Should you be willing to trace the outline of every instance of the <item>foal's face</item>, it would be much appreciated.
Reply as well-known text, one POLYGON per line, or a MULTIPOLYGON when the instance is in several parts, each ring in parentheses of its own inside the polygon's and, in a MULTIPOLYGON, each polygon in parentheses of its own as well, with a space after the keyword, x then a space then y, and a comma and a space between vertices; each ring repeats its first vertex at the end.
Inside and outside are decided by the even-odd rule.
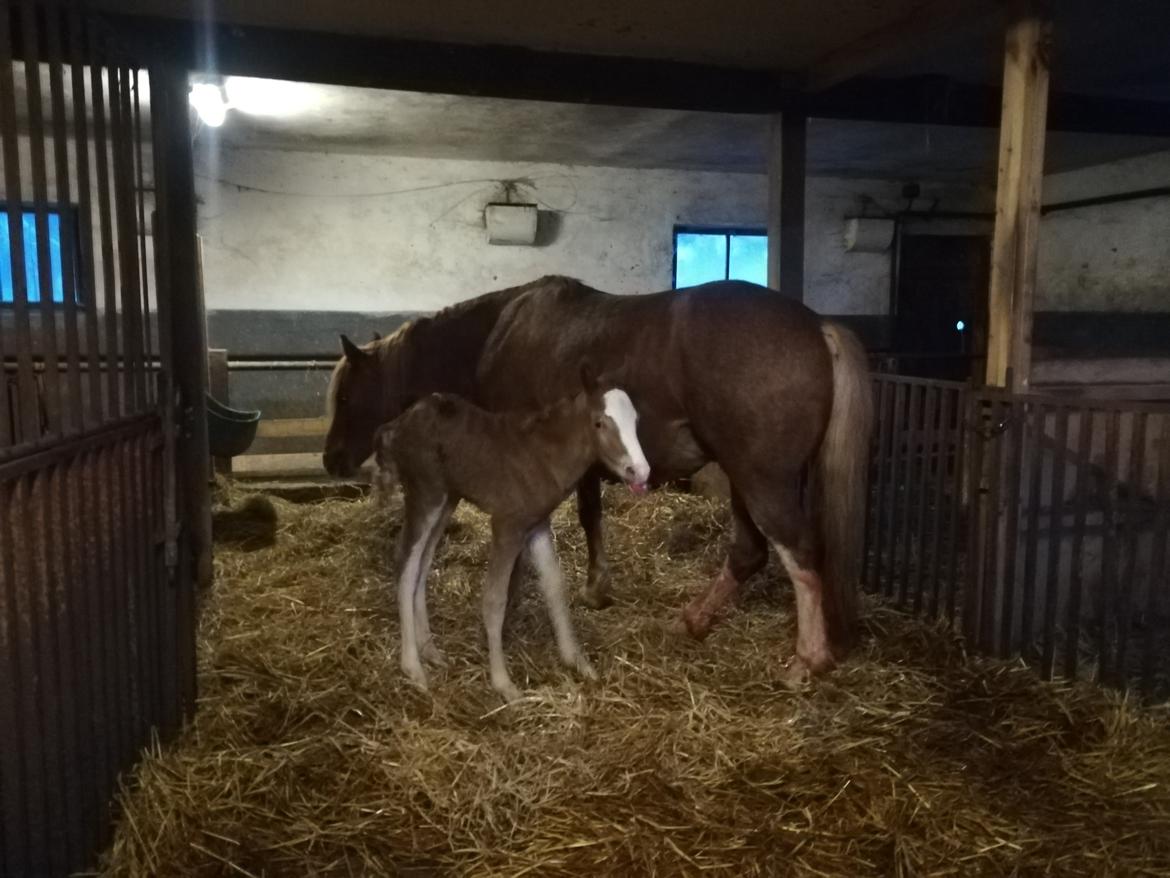
POLYGON ((622 389, 611 389, 602 394, 591 395, 593 428, 598 457, 603 464, 630 486, 635 493, 643 493, 647 490, 650 468, 637 437, 637 414, 629 397, 622 389))

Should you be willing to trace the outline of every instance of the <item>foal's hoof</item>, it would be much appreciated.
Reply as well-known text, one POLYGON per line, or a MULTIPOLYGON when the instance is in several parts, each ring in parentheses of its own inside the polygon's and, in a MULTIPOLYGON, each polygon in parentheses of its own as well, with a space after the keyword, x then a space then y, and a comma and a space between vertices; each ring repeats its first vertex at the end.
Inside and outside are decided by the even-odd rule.
POLYGON ((581 591, 581 599, 583 604, 590 608, 597 610, 601 610, 612 605, 613 601, 607 590, 596 588, 587 588, 581 591))
POLYGON ((443 668, 448 667, 449 663, 445 653, 432 643, 429 643, 421 649, 422 660, 436 667, 443 668))
POLYGON ((599 675, 587 658, 583 655, 577 657, 573 665, 579 675, 591 681, 598 681, 599 675))
POLYGON ((669 623, 668 630, 676 636, 688 636, 698 641, 703 641, 711 631, 711 620, 695 613, 688 607, 683 610, 676 619, 669 623))
POLYGON ((494 685, 493 687, 506 702, 510 703, 522 700, 523 694, 520 689, 510 682, 506 684, 494 685))
POLYGON ((413 686, 424 692, 428 692, 428 682, 426 674, 421 666, 415 667, 408 667, 404 666, 403 670, 409 681, 413 686))
POLYGON ((788 662, 782 674, 782 680, 788 686, 794 688, 799 688, 808 684, 811 679, 811 674, 810 670, 803 660, 798 656, 793 656, 788 662))

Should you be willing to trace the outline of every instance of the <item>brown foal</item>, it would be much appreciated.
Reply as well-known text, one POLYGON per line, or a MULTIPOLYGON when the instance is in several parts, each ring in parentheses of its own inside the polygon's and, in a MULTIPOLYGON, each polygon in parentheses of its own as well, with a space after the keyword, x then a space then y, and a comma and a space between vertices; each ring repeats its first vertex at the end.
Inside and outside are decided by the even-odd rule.
POLYGON ((512 571, 522 550, 526 550, 537 572, 563 663, 592 680, 597 676, 578 643, 570 621, 560 568, 548 519, 589 468, 601 463, 638 492, 645 491, 650 469, 637 438, 635 409, 623 389, 601 389, 587 367, 581 371, 585 392, 534 413, 490 413, 455 395, 434 393, 422 399, 376 434, 376 451, 380 470, 392 469, 403 489, 405 510, 398 555, 398 596, 401 627, 401 667, 410 680, 425 691, 428 679, 421 660, 441 665, 446 661, 432 640, 426 604, 426 579, 438 543, 458 502, 465 499, 491 516, 492 547, 483 594, 483 614, 489 650, 491 685, 509 702, 522 695, 509 676, 502 648, 502 631, 512 571))

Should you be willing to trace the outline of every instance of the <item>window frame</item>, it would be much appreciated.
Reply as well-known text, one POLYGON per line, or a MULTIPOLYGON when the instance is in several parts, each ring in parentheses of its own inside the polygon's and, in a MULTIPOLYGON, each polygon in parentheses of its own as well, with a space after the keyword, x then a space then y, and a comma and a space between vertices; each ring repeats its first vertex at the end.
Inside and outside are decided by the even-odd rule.
POLYGON ((723 280, 729 280, 731 251, 730 238, 736 236, 767 237, 767 229, 753 226, 729 226, 707 225, 677 224, 673 227, 672 238, 672 270, 671 289, 680 289, 677 285, 678 251, 678 235, 685 234, 722 235, 727 239, 726 243, 723 280))
MULTIPOLYGON (((83 258, 81 243, 79 206, 71 202, 49 202, 44 205, 45 214, 58 213, 61 219, 61 250, 63 295, 60 301, 53 299, 52 304, 54 308, 65 308, 67 292, 64 288, 64 270, 66 257, 71 257, 73 269, 73 307, 83 309, 88 306, 89 298, 82 274, 83 258)), ((0 196, 0 222, 8 223, 8 213, 10 202, 0 196)), ((27 213, 36 214, 39 206, 33 202, 21 201, 20 208, 22 216, 27 213)), ((15 308, 15 293, 12 300, 0 299, 0 312, 15 308)), ((39 300, 26 302, 26 306, 31 309, 40 309, 44 303, 39 300)))

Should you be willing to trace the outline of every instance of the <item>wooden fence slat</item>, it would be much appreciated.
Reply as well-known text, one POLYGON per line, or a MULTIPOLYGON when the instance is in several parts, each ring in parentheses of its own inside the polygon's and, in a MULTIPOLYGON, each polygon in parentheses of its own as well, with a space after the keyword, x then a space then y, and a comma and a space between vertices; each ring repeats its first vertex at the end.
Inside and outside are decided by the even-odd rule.
POLYGON ((1098 682, 1105 683, 1110 679, 1112 657, 1111 628, 1114 614, 1112 600, 1115 594, 1116 572, 1115 568, 1116 516, 1119 454, 1120 410, 1109 411, 1105 420, 1105 434, 1103 495, 1103 541, 1101 577, 1097 595, 1099 636, 1098 641, 1098 682))
POLYGON ((1048 409, 1044 404, 1034 403, 1028 407, 1032 415, 1029 433, 1029 455, 1028 488, 1026 507, 1027 517, 1023 571, 1023 602, 1021 610, 1021 625, 1018 649, 1026 659, 1035 660, 1035 626, 1036 592, 1039 515, 1044 469, 1044 460, 1040 438, 1044 432, 1048 409))
POLYGON ((1001 616, 996 653, 1001 659, 1013 653, 1013 635, 1016 617, 1018 579, 1016 573, 1020 531, 1020 491, 1022 472, 1025 431, 1024 411, 1021 405, 1010 405, 1006 437, 1008 447, 1005 474, 1004 503, 1006 516, 1002 530, 1003 546, 1002 582, 1000 608, 1001 616))
POLYGON ((1070 568, 1068 598, 1068 611, 1066 621, 1066 643, 1063 672, 1064 676, 1071 680, 1076 678, 1079 666, 1083 579, 1084 550, 1087 521, 1089 492, 1088 485, 1091 475, 1090 457, 1095 419, 1090 409, 1081 406, 1079 413, 1078 438, 1076 448, 1076 481, 1073 501, 1074 513, 1072 545, 1070 552, 1070 568))
POLYGON ((1122 557, 1124 565, 1118 593, 1117 656, 1116 666, 1118 686, 1124 686, 1131 676, 1129 665, 1129 644, 1132 620, 1133 594, 1142 574, 1137 558, 1139 547, 1139 528, 1141 524, 1141 505, 1148 413, 1139 411, 1134 417, 1132 423, 1126 495, 1122 500, 1125 504, 1124 525, 1124 549, 1122 557))
POLYGON ((1166 644, 1159 644, 1157 636, 1159 632, 1165 633, 1170 624, 1166 616, 1170 610, 1170 555, 1167 548, 1170 540, 1170 413, 1160 417, 1158 470, 1156 498, 1157 514, 1152 543, 1150 576, 1147 596, 1145 622, 1146 626, 1142 662, 1142 690, 1151 696, 1155 690, 1155 674, 1160 663, 1164 673, 1170 669, 1170 657, 1165 652, 1166 644))
POLYGON ((941 456, 941 445, 938 441, 938 424, 940 387, 928 387, 923 391, 925 395, 918 484, 916 502, 916 520, 912 546, 910 552, 914 557, 914 584, 911 597, 914 613, 920 613, 923 603, 923 591, 925 587, 928 514, 931 496, 930 485, 931 464, 937 454, 941 456))
MULTIPOLYGON (((1055 668, 1056 631, 1055 627, 1059 597, 1063 528, 1065 481, 1068 435, 1068 406, 1061 406, 1055 410, 1055 445, 1052 456, 1051 496, 1049 502, 1048 531, 1048 552, 1046 575, 1041 676, 1050 680, 1055 668)), ((1044 438, 1043 433, 1038 439, 1044 438)))

